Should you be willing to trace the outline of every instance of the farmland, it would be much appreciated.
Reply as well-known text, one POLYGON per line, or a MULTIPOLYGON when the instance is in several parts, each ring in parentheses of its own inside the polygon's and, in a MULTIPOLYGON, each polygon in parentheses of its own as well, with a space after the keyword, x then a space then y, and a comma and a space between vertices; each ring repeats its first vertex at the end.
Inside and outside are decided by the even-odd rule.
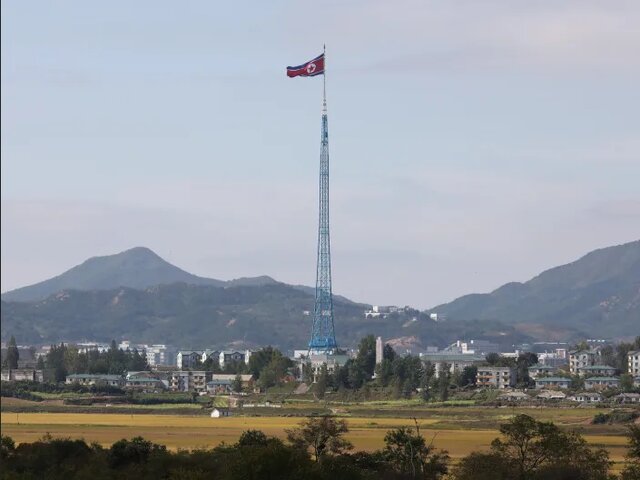
MULTIPOLYGON (((24 413, 3 411, 1 415, 2 433, 10 436, 18 442, 31 442, 47 434, 56 437, 82 438, 89 442, 95 442, 107 446, 120 439, 139 435, 174 450, 181 449, 210 448, 223 442, 234 443, 245 429, 259 429, 270 435, 285 438, 286 430, 296 426, 302 418, 287 416, 233 416, 229 418, 213 419, 204 415, 178 415, 98 413, 24 413)), ((486 450, 492 440, 499 435, 498 425, 517 413, 526 413, 542 420, 552 420, 560 426, 580 431, 591 445, 607 448, 617 468, 621 465, 626 449, 624 427, 616 425, 591 425, 590 420, 598 410, 593 408, 577 409, 502 409, 475 407, 445 407, 436 409, 423 409, 415 412, 422 432, 436 447, 447 450, 455 460, 475 450, 486 450)), ((347 437, 358 450, 373 450, 383 447, 386 430, 404 425, 414 425, 414 420, 408 415, 395 415, 378 405, 377 416, 362 415, 356 410, 345 416, 351 429, 347 437)))

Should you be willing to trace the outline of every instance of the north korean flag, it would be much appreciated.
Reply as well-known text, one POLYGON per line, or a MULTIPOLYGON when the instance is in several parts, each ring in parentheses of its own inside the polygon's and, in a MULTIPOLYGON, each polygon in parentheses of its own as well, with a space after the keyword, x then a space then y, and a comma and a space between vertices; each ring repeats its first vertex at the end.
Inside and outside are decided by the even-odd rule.
POLYGON ((324 74, 325 60, 324 53, 313 59, 303 64, 298 66, 287 66, 287 77, 295 77, 299 76, 308 77, 324 74))

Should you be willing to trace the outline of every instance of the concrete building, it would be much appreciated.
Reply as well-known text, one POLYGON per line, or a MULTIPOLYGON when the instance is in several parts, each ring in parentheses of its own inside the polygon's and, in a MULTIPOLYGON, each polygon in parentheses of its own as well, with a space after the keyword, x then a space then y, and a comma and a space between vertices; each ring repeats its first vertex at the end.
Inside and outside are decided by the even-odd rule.
POLYGON ((313 374, 313 382, 316 382, 321 371, 323 365, 326 365, 328 373, 331 374, 339 367, 345 364, 350 357, 347 355, 330 354, 318 353, 313 353, 309 356, 308 361, 311 366, 313 374))
POLYGON ((1 372, 1 377, 0 377, 2 381, 29 381, 41 383, 44 381, 44 377, 43 370, 31 369, 3 369, 1 372))
POLYGON ((540 377, 535 380, 535 389, 569 389, 571 382, 571 378, 565 377, 540 377))
POLYGON ((635 377, 640 375, 640 350, 633 351, 629 351, 627 356, 628 360, 628 373, 635 377))
POLYGON ((200 371, 188 370, 190 371, 173 371, 169 376, 169 387, 170 391, 188 392, 192 391, 197 393, 206 392, 207 388, 207 382, 211 380, 212 372, 200 371))
POLYGON ((539 377, 546 376, 551 376, 557 372, 557 367, 539 364, 535 364, 528 368, 529 377, 534 380, 539 377))
POLYGON ((568 398, 571 400, 580 403, 599 403, 603 401, 603 397, 600 393, 596 392, 580 392, 582 393, 577 393, 568 398))
POLYGON ((176 360, 176 364, 179 369, 186 369, 191 368, 197 365, 202 361, 202 357, 203 351, 189 350, 180 350, 177 354, 176 360))
POLYGON ((599 351, 595 350, 575 350, 569 352, 569 363, 570 373, 574 375, 578 374, 578 369, 589 366, 595 365, 599 356, 599 351))
POLYGON ((605 365, 591 365, 577 368, 577 374, 584 377, 597 376, 613 376, 616 372, 616 368, 605 365))
POLYGON ((592 377, 585 379, 585 389, 590 390, 602 390, 608 388, 615 388, 619 387, 620 381, 619 377, 592 377))
POLYGON ((486 361, 485 357, 477 355, 445 352, 439 352, 435 353, 421 353, 419 356, 424 363, 428 362, 434 365, 436 378, 439 378, 441 372, 446 369, 452 374, 458 371, 462 371, 465 367, 477 365, 480 365, 486 361))
POLYGON ((479 387, 484 387, 502 389, 513 387, 516 383, 516 369, 511 367, 503 367, 479 366, 477 370, 476 381, 476 385, 479 387))
POLYGON ((132 371, 126 373, 124 387, 130 390, 133 390, 147 392, 157 392, 164 391, 167 387, 163 381, 157 377, 154 373, 145 371, 139 372, 132 371))
POLYGON ((99 374, 71 374, 66 377, 65 384, 71 384, 75 383, 87 386, 96 385, 107 385, 117 387, 122 387, 124 384, 124 379, 121 375, 99 374))
POLYGON ((172 350, 169 346, 162 344, 155 344, 150 346, 144 345, 141 351, 145 352, 148 365, 150 366, 165 365, 169 365, 173 363, 172 354, 172 350))
POLYGON ((235 350, 222 350, 219 355, 219 359, 220 367, 223 368, 229 363, 241 363, 248 363, 248 357, 247 352, 243 352, 235 350))
POLYGON ((453 353, 458 353, 472 355, 485 356, 490 353, 496 353, 500 352, 500 348, 498 344, 489 341, 472 339, 466 341, 458 340, 453 344, 447 347, 446 351, 453 353))
POLYGON ((640 404, 640 394, 636 393, 622 393, 614 396, 612 400, 616 403, 625 404, 633 404, 637 405, 640 404))

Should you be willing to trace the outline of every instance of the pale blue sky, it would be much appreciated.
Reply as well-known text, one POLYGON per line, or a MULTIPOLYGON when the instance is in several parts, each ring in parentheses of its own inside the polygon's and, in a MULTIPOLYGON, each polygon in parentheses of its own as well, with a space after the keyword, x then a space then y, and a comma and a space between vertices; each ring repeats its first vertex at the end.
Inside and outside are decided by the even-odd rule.
POLYGON ((640 239, 640 3, 632 1, 548 1, 170 2, 2 1, 2 291, 43 280, 91 257, 143 245, 190 272, 222 279, 264 274, 289 283, 314 284, 321 78, 287 79, 284 67, 315 57, 327 42, 328 89, 332 186, 332 234, 334 291, 364 302, 428 307, 466 293, 489 290, 511 280, 525 280, 544 269, 573 260, 591 249, 640 239))

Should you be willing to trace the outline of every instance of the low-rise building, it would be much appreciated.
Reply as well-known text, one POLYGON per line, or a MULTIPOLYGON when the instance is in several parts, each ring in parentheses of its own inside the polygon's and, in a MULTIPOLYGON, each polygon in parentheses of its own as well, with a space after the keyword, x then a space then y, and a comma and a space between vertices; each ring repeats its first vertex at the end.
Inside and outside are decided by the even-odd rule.
POLYGON ((544 376, 550 376, 557 372, 558 368, 554 366, 538 364, 534 364, 528 368, 529 377, 534 380, 539 377, 544 376))
POLYGON ((628 373, 634 376, 640 376, 640 350, 629 351, 627 356, 628 362, 628 373))
POLYGON ((596 361, 599 357, 599 351, 591 349, 589 350, 574 350, 569 352, 569 363, 570 373, 574 375, 578 374, 578 369, 584 367, 595 365, 596 361))
POLYGON ((577 368, 577 374, 581 376, 587 377, 596 376, 613 376, 616 372, 616 368, 611 366, 603 365, 591 365, 577 368))
POLYGON ((536 389, 569 389, 571 382, 571 378, 565 377, 540 377, 535 380, 536 385, 535 386, 536 389))
POLYGON ((636 393, 622 393, 613 397, 613 401, 617 403, 624 404, 640 404, 640 394, 636 393))
POLYGON ((165 390, 166 386, 164 382, 151 372, 142 371, 144 372, 127 372, 124 387, 131 390, 136 390, 146 392, 157 392, 165 390))
POLYGON ((570 400, 581 403, 599 403, 603 401, 603 397, 600 393, 596 392, 580 392, 582 393, 577 393, 569 397, 570 400))
POLYGON ((301 359, 301 362, 309 362, 312 370, 313 378, 313 382, 316 383, 322 369, 323 365, 326 365, 328 374, 331 374, 339 367, 343 365, 348 361, 349 357, 348 355, 339 354, 311 353, 308 358, 301 359))
POLYGON ((585 379, 585 389, 590 390, 600 390, 608 388, 615 388, 619 387, 620 381, 619 377, 592 377, 585 379))
POLYGON ((461 371, 466 367, 474 366, 480 365, 486 361, 485 357, 480 355, 442 352, 438 352, 434 353, 420 353, 420 359, 424 362, 428 362, 434 365, 436 379, 439 378, 441 372, 446 369, 452 374, 456 372, 461 371))
POLYGON ((220 367, 223 368, 230 363, 244 363, 248 357, 246 352, 243 352, 235 350, 224 350, 219 353, 219 357, 220 367))
POLYGON ((526 401, 531 399, 531 397, 525 393, 518 391, 509 391, 511 392, 506 392, 498 396, 498 400, 513 401, 526 401))
POLYGON ((75 383, 87 386, 96 385, 107 385, 115 387, 122 387, 124 384, 124 379, 121 375, 101 374, 71 374, 66 377, 65 384, 71 384, 75 383))
MULTIPOLYGON (((207 383, 206 389, 208 393, 213 394, 230 393, 236 378, 236 375, 232 374, 212 374, 211 378, 207 383)), ((253 389, 254 383, 253 375, 249 374, 240 374, 240 378, 243 390, 249 390, 253 389)))
POLYGON ((192 368, 198 365, 202 360, 202 356, 203 352, 195 350, 181 350, 177 352, 176 360, 176 364, 179 369, 185 369, 192 368))
POLYGON ((207 391, 207 382, 211 380, 212 372, 204 371, 197 371, 191 370, 187 371, 183 370, 181 371, 175 371, 170 373, 169 378, 169 389, 173 391, 187 392, 191 391, 199 393, 207 391))
POLYGON ((44 381, 44 377, 43 370, 33 369, 3 369, 1 372, 1 380, 6 381, 29 381, 41 383, 44 381))
POLYGON ((640 376, 635 376, 633 380, 633 386, 636 387, 640 387, 640 376))
POLYGON ((512 367, 477 366, 476 385, 479 387, 486 387, 491 388, 504 389, 515 386, 516 382, 516 369, 512 367))
POLYGON ((556 390, 543 390, 535 397, 541 400, 563 400, 566 398, 566 394, 560 391, 556 390))

